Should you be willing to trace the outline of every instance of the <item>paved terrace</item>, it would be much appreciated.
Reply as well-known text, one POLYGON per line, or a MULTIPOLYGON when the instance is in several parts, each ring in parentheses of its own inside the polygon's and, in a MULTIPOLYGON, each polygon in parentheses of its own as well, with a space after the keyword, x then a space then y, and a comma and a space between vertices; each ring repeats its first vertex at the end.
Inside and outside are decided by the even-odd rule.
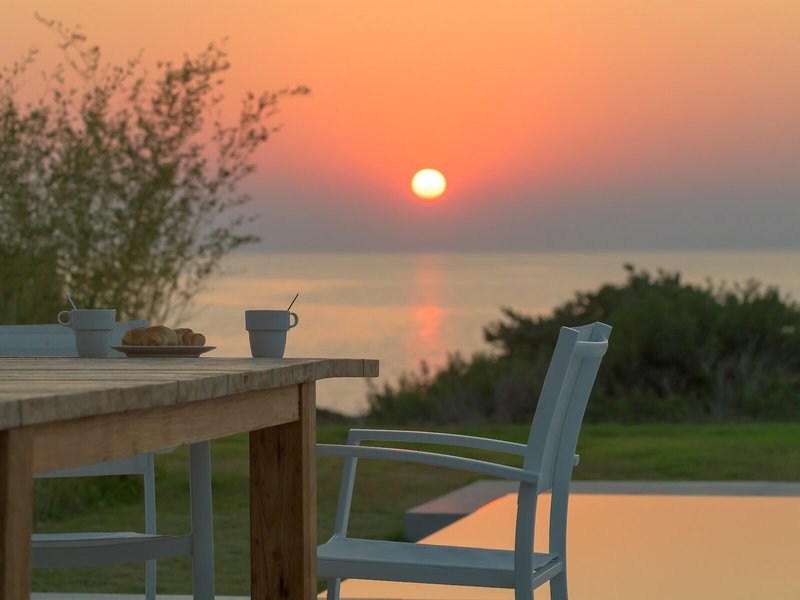
MULTIPOLYGON (((800 577, 797 570, 797 558, 800 554, 800 483, 760 482, 574 482, 570 508, 569 542, 570 600, 723 600, 766 598, 784 599, 800 598, 800 577)), ((455 521, 422 539, 425 543, 510 548, 512 544, 516 498, 503 482, 479 482, 409 511, 424 515, 426 506, 455 521), (466 516, 458 517, 467 505, 478 503, 466 516)), ((513 600, 513 592, 505 590, 356 581, 345 581, 342 587, 342 600, 513 600)), ((33 600, 140 600, 144 595, 72 594, 33 594, 33 600)), ((547 516, 549 503, 546 495, 540 503, 541 517, 547 516)), ((191 600, 191 596, 158 596, 165 600, 191 600)), ((536 535, 536 549, 546 545, 546 536, 536 535)), ((537 600, 550 597, 546 585, 537 595, 537 600)), ((243 600, 243 597, 217 596, 218 600, 243 600)))

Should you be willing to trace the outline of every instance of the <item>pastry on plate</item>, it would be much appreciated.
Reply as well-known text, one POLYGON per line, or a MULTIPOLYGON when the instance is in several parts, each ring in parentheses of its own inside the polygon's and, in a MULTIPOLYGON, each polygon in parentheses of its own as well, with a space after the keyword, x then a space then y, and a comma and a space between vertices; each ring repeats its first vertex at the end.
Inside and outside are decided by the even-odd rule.
POLYGON ((204 346, 206 342, 206 338, 203 334, 194 332, 188 328, 179 328, 174 330, 168 327, 160 325, 156 325, 146 328, 142 327, 136 328, 126 331, 122 339, 122 345, 135 346, 204 346))

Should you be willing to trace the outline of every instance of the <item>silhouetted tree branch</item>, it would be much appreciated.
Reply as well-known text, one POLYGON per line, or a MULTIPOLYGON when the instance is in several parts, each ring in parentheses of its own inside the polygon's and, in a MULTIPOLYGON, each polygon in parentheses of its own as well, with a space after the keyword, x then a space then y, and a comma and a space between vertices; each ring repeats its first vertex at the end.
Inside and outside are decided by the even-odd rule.
POLYGON ((192 58, 157 63, 155 77, 147 75, 140 55, 120 65, 105 64, 99 47, 90 45, 82 33, 37 16, 43 24, 58 35, 65 59, 47 75, 48 91, 39 100, 23 103, 19 100, 21 79, 38 57, 35 50, 0 73, 0 322, 50 322, 63 304, 63 293, 69 288, 84 307, 116 307, 119 318, 148 318, 161 322, 185 310, 228 252, 257 239, 241 232, 244 224, 256 218, 239 209, 251 199, 238 191, 240 183, 255 170, 253 154, 280 126, 271 123, 282 99, 310 92, 303 86, 256 94, 248 93, 242 100, 237 121, 230 126, 217 117, 222 99, 223 74, 230 67, 225 51, 213 43, 192 58))

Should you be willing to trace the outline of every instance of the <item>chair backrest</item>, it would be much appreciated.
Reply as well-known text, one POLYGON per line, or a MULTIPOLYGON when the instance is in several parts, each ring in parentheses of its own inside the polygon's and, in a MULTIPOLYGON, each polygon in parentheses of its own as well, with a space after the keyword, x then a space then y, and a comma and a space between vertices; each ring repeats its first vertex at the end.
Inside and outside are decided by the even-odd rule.
POLYGON ((554 478, 567 457, 570 475, 578 436, 590 393, 602 358, 607 348, 611 327, 603 323, 596 323, 576 328, 562 327, 542 388, 532 424, 523 468, 539 473, 538 492, 546 491, 552 487, 554 478))
POLYGON ((603 355, 607 350, 611 327, 599 322, 575 328, 562 327, 544 382, 533 420, 523 467, 539 474, 536 486, 520 483, 515 538, 515 586, 518 591, 530 589, 537 495, 552 489, 549 534, 550 553, 556 553, 563 561, 566 550, 566 529, 569 486, 578 436, 590 393, 603 355))
MULTIPOLYGON (((75 341, 72 329, 58 324, 39 324, 35 325, 6 325, 0 326, 0 356, 32 357, 37 356, 57 356, 62 357, 77 356, 75 341)), ((147 327, 148 320, 135 320, 133 321, 117 322, 112 336, 112 345, 119 345, 125 332, 130 329, 138 327, 147 327)), ((123 354, 110 349, 109 356, 124 356, 123 354)))

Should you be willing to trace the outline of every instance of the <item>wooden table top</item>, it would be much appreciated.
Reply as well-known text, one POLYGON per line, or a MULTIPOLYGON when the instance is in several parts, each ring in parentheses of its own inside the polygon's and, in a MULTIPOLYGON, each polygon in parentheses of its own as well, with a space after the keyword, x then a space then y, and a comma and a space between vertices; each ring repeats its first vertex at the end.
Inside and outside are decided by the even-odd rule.
POLYGON ((378 361, 369 359, 323 359, 307 358, 271 359, 202 357, 198 358, 0 358, 0 430, 64 420, 203 400, 251 391, 262 390, 310 382, 330 377, 377 377, 379 373, 378 361))

